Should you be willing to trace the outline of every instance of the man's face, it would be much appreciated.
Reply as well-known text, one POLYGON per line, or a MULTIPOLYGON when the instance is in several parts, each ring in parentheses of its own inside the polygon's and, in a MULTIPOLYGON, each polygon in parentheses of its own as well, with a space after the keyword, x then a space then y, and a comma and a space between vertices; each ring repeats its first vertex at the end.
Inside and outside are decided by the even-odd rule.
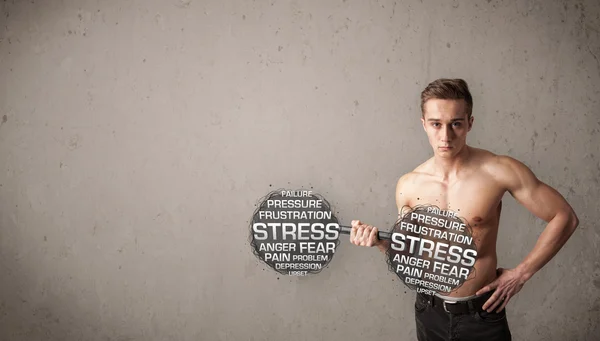
POLYGON ((446 158, 450 158, 458 154, 462 148, 466 145, 466 137, 472 126, 473 122, 473 117, 468 118, 466 111, 466 102, 463 100, 451 100, 431 99, 426 102, 424 107, 425 111, 422 121, 424 129, 427 134, 435 155, 446 158))

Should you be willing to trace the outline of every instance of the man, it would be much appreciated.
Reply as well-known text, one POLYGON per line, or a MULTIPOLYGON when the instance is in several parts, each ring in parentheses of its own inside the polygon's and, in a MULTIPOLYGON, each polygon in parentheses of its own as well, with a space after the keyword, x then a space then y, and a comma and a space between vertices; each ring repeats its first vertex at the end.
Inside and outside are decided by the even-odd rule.
MULTIPOLYGON (((557 191, 536 178, 529 168, 511 157, 496 155, 488 151, 468 146, 466 142, 467 133, 472 129, 474 119, 472 113, 473 101, 466 82, 461 79, 438 79, 427 86, 421 94, 422 124, 434 152, 433 156, 411 172, 402 176, 397 182, 396 197, 399 217, 404 206, 414 207, 423 204, 434 204, 443 210, 458 212, 470 225, 478 252, 473 271, 466 282, 457 289, 444 296, 417 293, 415 311, 418 340, 512 340, 506 317, 505 308, 511 298, 519 292, 525 283, 557 253, 578 226, 578 219, 572 208, 557 191), (496 242, 504 192, 509 192, 515 199, 532 213, 548 223, 532 250, 522 262, 512 269, 497 269, 496 242)), ((377 239, 377 228, 354 220, 350 240, 353 244, 370 247, 376 246, 385 253, 390 242, 377 239)))

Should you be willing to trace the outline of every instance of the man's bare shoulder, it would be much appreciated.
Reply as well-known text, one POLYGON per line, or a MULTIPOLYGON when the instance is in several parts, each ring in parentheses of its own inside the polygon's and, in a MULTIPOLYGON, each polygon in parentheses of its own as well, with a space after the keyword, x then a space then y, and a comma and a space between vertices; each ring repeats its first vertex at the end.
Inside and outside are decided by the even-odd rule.
POLYGON ((418 186, 429 177, 431 177, 430 164, 433 159, 429 159, 421 164, 411 171, 401 176, 398 182, 398 188, 401 188, 407 191, 413 188, 418 186))
POLYGON ((484 171, 501 184, 510 187, 510 184, 522 180, 519 178, 527 174, 532 174, 529 168, 522 162, 508 155, 496 154, 486 150, 480 149, 477 153, 478 162, 482 170, 484 171))
POLYGON ((497 162, 497 159, 500 155, 494 153, 488 150, 473 147, 469 147, 470 152, 471 156, 470 157, 473 162, 472 163, 482 166, 485 166, 497 162))

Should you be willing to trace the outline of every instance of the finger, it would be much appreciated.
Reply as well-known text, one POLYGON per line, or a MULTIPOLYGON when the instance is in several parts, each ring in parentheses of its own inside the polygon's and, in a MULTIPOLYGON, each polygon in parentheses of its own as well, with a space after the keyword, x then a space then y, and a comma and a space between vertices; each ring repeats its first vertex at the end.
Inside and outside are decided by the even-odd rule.
POLYGON ((361 233, 361 245, 363 246, 367 246, 368 242, 368 236, 370 233, 370 226, 364 224, 361 233))
POLYGON ((502 311, 506 306, 509 300, 510 300, 510 296, 506 296, 502 301, 502 305, 500 306, 496 312, 498 312, 498 313, 502 311))
POLYGON ((492 312, 502 303, 501 299, 496 299, 486 310, 486 311, 491 313, 492 312))
POLYGON ((499 282, 495 281, 482 288, 476 292, 476 295, 480 295, 488 292, 494 289, 498 286, 498 283, 499 282))
MULTIPOLYGON (((490 305, 492 304, 500 297, 501 293, 497 290, 492 295, 486 302, 482 307, 485 310, 487 310, 490 305)), ((487 286, 492 286, 496 287, 498 285, 494 282, 487 286)))
POLYGON ((486 308, 483 308, 489 312, 492 312, 497 306, 503 302, 501 301, 504 296, 503 294, 498 294, 497 296, 495 292, 494 295, 492 295, 486 304, 490 301, 492 301, 490 305, 486 308))
POLYGON ((374 227, 369 235, 369 240, 371 245, 370 246, 374 245, 377 242, 378 238, 377 239, 378 233, 378 229, 375 227, 374 227))
POLYGON ((364 226, 365 225, 361 225, 357 228, 356 235, 355 239, 358 245, 362 245, 363 238, 364 226))
POLYGON ((372 226, 368 225, 366 225, 364 230, 363 233, 363 241, 365 246, 372 246, 371 240, 370 237, 372 230, 372 226))

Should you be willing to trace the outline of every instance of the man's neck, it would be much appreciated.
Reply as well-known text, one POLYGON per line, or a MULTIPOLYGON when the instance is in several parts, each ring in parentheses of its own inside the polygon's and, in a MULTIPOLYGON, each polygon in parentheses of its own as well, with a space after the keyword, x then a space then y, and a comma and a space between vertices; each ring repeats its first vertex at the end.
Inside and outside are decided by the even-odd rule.
POLYGON ((443 183, 456 178, 458 174, 468 162, 472 153, 470 146, 465 145, 458 154, 451 158, 444 158, 434 155, 433 166, 434 173, 442 179, 443 183))

